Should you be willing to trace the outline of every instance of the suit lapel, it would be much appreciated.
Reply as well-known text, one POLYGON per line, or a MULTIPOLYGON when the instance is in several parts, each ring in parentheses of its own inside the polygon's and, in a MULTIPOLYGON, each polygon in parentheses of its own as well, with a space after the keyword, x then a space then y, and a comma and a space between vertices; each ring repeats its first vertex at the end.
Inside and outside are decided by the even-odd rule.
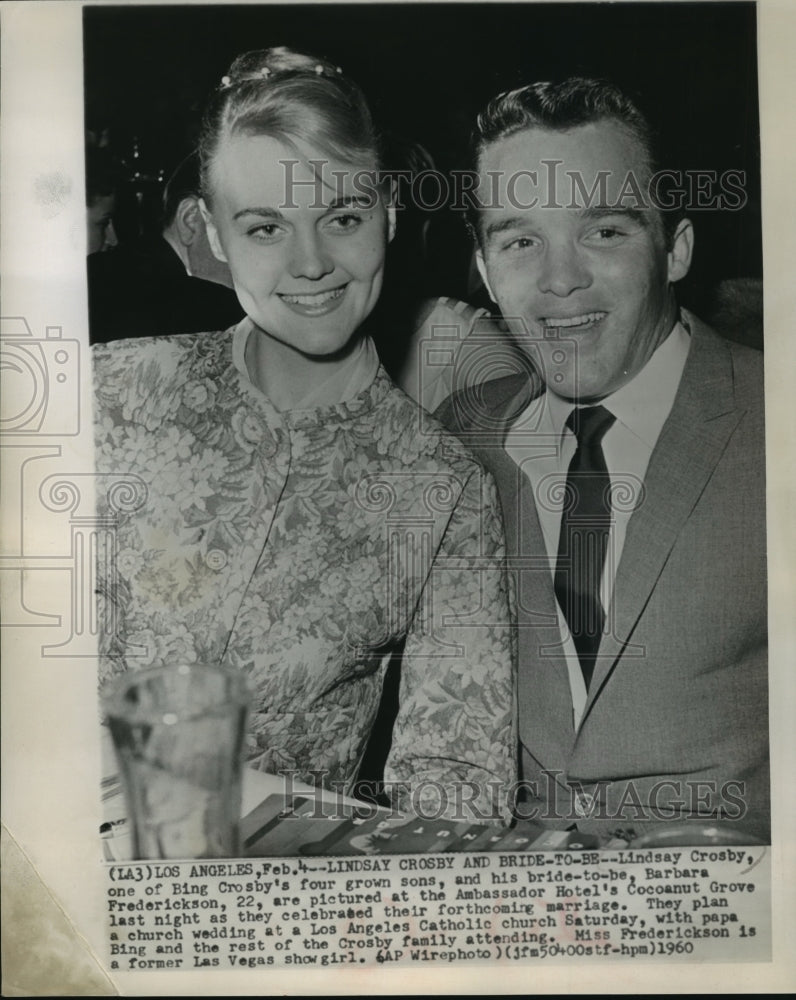
POLYGON ((610 615, 611 629, 601 644, 584 715, 584 721, 620 656, 643 655, 643 651, 632 646, 633 631, 665 566, 674 545, 711 476, 742 414, 735 409, 731 353, 726 344, 715 334, 693 317, 687 317, 692 335, 689 354, 674 405, 652 455, 645 479, 643 500, 629 521, 623 553, 617 572, 610 615))
MULTIPOLYGON (((731 353, 726 343, 697 319, 684 312, 683 318, 692 333, 689 354, 674 404, 653 453, 645 479, 645 497, 629 521, 622 557, 617 572, 611 609, 612 628, 602 642, 580 730, 621 656, 642 655, 632 644, 633 633, 679 535, 704 490, 743 413, 736 409, 731 353)), ((519 684, 520 739, 533 747, 541 767, 568 760, 576 737, 572 725, 572 706, 566 660, 557 647, 560 643, 555 598, 548 568, 517 574, 520 658, 519 684)), ((496 477, 503 506, 510 555, 538 560, 546 552, 530 484, 504 450, 506 431, 540 387, 529 388, 527 378, 509 377, 479 386, 477 395, 462 408, 448 401, 437 413, 445 423, 456 430, 496 477)))

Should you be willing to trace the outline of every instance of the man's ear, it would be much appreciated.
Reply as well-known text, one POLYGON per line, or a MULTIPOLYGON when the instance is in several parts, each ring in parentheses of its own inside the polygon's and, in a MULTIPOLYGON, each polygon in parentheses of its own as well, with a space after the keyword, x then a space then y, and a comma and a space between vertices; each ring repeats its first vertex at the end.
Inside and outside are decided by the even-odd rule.
POLYGON ((478 247, 475 252, 476 265, 479 273, 483 281, 491 300, 497 304, 497 300, 492 290, 488 277, 487 270, 482 249, 478 247))
POLYGON ((190 247, 200 233, 204 223, 201 215, 197 198, 193 196, 187 196, 180 201, 175 214, 174 225, 176 229, 178 238, 181 244, 186 247, 190 247))
POLYGON ((685 277, 690 268, 694 244, 694 232, 692 222, 685 217, 678 225, 672 240, 672 246, 668 253, 668 280, 673 283, 685 277))
POLYGON ((388 223, 387 236, 387 241, 391 242, 395 236, 396 230, 396 209, 394 204, 389 204, 387 208, 387 219, 388 223))
POLYGON ((214 256, 221 262, 228 263, 227 257, 224 252, 219 239, 217 229, 213 221, 212 215, 209 210, 203 198, 200 198, 198 202, 199 209, 206 228, 208 241, 214 256))

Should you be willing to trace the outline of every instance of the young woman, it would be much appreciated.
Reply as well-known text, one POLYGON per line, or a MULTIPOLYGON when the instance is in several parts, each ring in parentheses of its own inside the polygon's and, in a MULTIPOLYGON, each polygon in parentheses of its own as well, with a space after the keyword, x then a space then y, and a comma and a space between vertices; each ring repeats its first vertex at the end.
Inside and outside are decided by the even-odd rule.
POLYGON ((246 318, 230 331, 100 344, 94 349, 98 471, 140 486, 141 504, 116 519, 116 569, 102 584, 119 624, 107 635, 104 674, 183 660, 216 663, 245 672, 254 694, 248 739, 248 763, 265 771, 298 770, 304 780, 352 785, 376 715, 388 658, 403 647, 399 705, 384 779, 396 806, 452 812, 463 796, 485 815, 506 814, 495 789, 514 780, 513 680, 502 532, 492 482, 463 448, 392 385, 360 327, 378 299, 394 216, 374 174, 380 166, 372 118, 358 88, 331 63, 282 48, 245 54, 236 59, 207 109, 201 143, 203 209, 213 252, 228 263, 246 318))

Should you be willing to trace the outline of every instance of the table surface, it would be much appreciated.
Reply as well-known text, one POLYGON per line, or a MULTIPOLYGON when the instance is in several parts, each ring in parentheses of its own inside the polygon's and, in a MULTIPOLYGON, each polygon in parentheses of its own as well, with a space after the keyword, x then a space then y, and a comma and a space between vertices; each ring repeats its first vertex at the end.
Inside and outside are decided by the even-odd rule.
MULTIPOLYGON (((490 852, 564 850, 620 850, 629 847, 759 843, 754 837, 744 837, 743 831, 724 824, 672 823, 634 840, 613 834, 610 841, 580 831, 551 829, 535 821, 518 821, 511 828, 489 824, 405 815, 298 782, 288 784, 284 777, 243 767, 241 788, 240 857, 326 857, 451 852, 490 852)), ((132 859, 132 839, 125 798, 109 731, 102 727, 102 789, 103 821, 100 831, 105 861, 120 861, 132 859)))
MULTIPOLYGON (((102 809, 103 823, 101 829, 105 861, 131 859, 132 846, 129 825, 127 821, 127 808, 111 738, 108 728, 103 725, 101 737, 102 781, 102 809)), ((334 809, 338 806, 353 810, 364 805, 360 801, 342 796, 298 782, 291 782, 290 788, 286 787, 285 779, 279 776, 244 767, 242 771, 241 792, 241 814, 244 825, 247 817, 255 813, 258 807, 269 801, 275 805, 274 796, 278 796, 283 808, 288 798, 311 797, 325 801, 334 809)))

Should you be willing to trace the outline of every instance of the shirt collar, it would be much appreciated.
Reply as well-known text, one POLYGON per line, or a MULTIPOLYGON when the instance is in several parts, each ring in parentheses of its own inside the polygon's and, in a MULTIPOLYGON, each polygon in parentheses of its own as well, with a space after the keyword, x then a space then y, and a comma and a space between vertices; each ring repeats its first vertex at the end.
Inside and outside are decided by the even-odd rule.
MULTIPOLYGON (((678 321, 667 338, 657 349, 636 376, 599 402, 651 449, 654 447, 674 402, 690 346, 690 336, 683 323, 678 321)), ((566 421, 575 404, 547 390, 545 394, 545 406, 551 429, 559 438, 563 435, 566 421)))

